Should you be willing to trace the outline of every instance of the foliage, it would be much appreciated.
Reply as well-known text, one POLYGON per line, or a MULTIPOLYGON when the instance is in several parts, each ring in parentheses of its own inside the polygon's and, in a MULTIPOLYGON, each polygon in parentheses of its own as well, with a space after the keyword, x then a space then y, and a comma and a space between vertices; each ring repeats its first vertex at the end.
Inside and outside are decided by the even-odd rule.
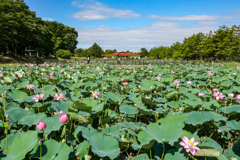
POLYGON ((46 56, 50 53, 55 53, 59 49, 64 49, 73 52, 76 47, 77 43, 77 37, 78 35, 74 28, 69 27, 55 21, 52 22, 48 21, 44 21, 40 18, 36 17, 36 13, 30 10, 28 6, 25 4, 23 0, 2 0, 0 4, 0 32, 1 36, 0 39, 0 52, 6 54, 25 55, 25 51, 30 49, 37 51, 41 55, 45 54, 46 56))
POLYGON ((60 49, 58 50, 57 50, 56 54, 58 57, 65 58, 70 58, 71 56, 71 52, 67 50, 60 49))
POLYGON ((88 56, 93 56, 94 58, 101 57, 103 57, 101 56, 105 53, 104 52, 100 46, 96 44, 98 43, 95 42, 88 50, 88 56))
POLYGON ((240 132, 240 67, 234 66, 229 67, 218 64, 203 64, 181 61, 164 61, 164 65, 131 66, 117 67, 103 64, 69 63, 44 63, 40 65, 28 64, 0 68, 0 141, 0 158, 4 160, 13 159, 57 159, 61 160, 70 159, 153 159, 157 160, 162 159, 166 160, 171 159, 236 159, 240 159, 240 144, 239 140, 240 132), (193 137, 201 150, 194 155, 187 153, 183 147, 179 144, 184 136, 189 139, 193 137), (43 131, 38 130, 36 124, 43 121, 46 125, 43 131), (44 98, 36 100, 36 94, 44 94, 44 98), (63 113, 65 117, 64 123, 60 120, 63 113), (29 90, 29 84, 36 86, 29 90), (219 93, 214 93, 214 89, 218 89, 219 93), (56 95, 62 95, 57 101, 56 95), (198 96, 202 92, 205 96, 198 96), (232 92, 235 96, 228 96, 232 92))

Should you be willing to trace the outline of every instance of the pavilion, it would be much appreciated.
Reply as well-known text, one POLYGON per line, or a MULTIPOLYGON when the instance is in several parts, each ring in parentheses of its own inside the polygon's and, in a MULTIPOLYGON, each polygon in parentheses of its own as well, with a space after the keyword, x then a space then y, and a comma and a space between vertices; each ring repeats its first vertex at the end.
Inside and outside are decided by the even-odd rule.
POLYGON ((115 56, 120 57, 134 57, 135 58, 143 56, 139 54, 130 53, 126 52, 121 51, 123 52, 119 52, 108 54, 101 55, 104 57, 108 56, 117 57, 115 56))

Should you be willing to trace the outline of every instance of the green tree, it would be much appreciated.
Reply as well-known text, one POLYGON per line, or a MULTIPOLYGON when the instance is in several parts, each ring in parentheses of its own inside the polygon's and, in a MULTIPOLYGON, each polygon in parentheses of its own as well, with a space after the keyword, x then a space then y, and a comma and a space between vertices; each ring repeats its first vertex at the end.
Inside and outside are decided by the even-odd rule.
POLYGON ((105 54, 117 53, 116 52, 118 51, 116 49, 110 50, 112 49, 107 49, 106 51, 105 49, 105 54))
POLYGON ((102 55, 104 54, 104 52, 100 46, 96 44, 98 43, 95 42, 88 50, 88 55, 86 56, 93 56, 94 58, 99 57, 99 58, 103 56, 102 55))
POLYGON ((45 31, 46 34, 44 35, 47 37, 52 37, 48 40, 50 40, 49 45, 45 47, 47 47, 49 51, 49 53, 55 53, 59 49, 69 50, 72 54, 76 48, 77 42, 78 44, 77 40, 78 34, 76 30, 75 32, 75 29, 64 25, 61 23, 56 22, 58 21, 46 21, 44 22, 47 27, 45 31))
POLYGON ((27 47, 36 45, 37 43, 39 33, 42 31, 41 18, 37 18, 35 12, 29 10, 29 7, 25 4, 23 0, 1 0, 0 7, 0 32, 1 36, 0 40, 1 46, 2 51, 4 52, 8 51, 13 54, 24 54, 25 50, 27 47))
POLYGON ((145 48, 141 48, 140 50, 141 52, 140 53, 144 58, 144 56, 148 56, 149 53, 147 49, 145 48))

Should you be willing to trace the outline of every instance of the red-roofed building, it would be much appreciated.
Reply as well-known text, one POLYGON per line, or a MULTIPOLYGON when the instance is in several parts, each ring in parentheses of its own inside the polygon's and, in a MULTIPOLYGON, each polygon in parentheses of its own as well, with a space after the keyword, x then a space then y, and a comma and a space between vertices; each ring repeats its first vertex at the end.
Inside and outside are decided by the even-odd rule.
POLYGON ((121 52, 116 52, 116 53, 101 55, 105 57, 108 56, 109 56, 116 57, 114 56, 121 57, 132 57, 132 56, 136 58, 136 57, 140 57, 142 55, 137 54, 124 52, 123 51, 121 52))

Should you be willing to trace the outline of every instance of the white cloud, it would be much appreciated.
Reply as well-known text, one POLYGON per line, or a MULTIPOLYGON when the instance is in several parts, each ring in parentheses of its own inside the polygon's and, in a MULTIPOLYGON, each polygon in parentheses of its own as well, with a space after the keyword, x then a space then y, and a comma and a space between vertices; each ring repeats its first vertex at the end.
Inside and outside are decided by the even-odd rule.
POLYGON ((72 3, 73 5, 83 9, 82 11, 78 12, 71 16, 73 17, 80 20, 85 21, 95 20, 99 20, 113 18, 135 18, 140 17, 140 14, 134 13, 133 11, 129 10, 122 10, 108 7, 108 6, 93 0, 92 1, 88 1, 84 3, 79 4, 78 2, 74 2, 72 3))
POLYGON ((166 20, 181 21, 207 21, 221 19, 231 19, 231 17, 227 16, 211 15, 197 15, 181 16, 164 16, 150 15, 149 18, 157 18, 162 20, 166 20))
POLYGON ((99 45, 104 49, 115 49, 115 48, 119 51, 125 50, 130 50, 136 52, 140 51, 140 48, 144 47, 148 49, 148 50, 156 46, 157 47, 162 45, 165 46, 169 46, 178 41, 182 42, 185 37, 188 37, 195 33, 195 34, 200 32, 207 33, 211 30, 215 30, 218 28, 214 28, 206 26, 188 26, 175 22, 159 22, 147 27, 130 29, 116 29, 100 26, 96 28, 88 29, 76 29, 78 32, 78 46, 83 48, 87 48, 91 46, 95 41, 99 45))

